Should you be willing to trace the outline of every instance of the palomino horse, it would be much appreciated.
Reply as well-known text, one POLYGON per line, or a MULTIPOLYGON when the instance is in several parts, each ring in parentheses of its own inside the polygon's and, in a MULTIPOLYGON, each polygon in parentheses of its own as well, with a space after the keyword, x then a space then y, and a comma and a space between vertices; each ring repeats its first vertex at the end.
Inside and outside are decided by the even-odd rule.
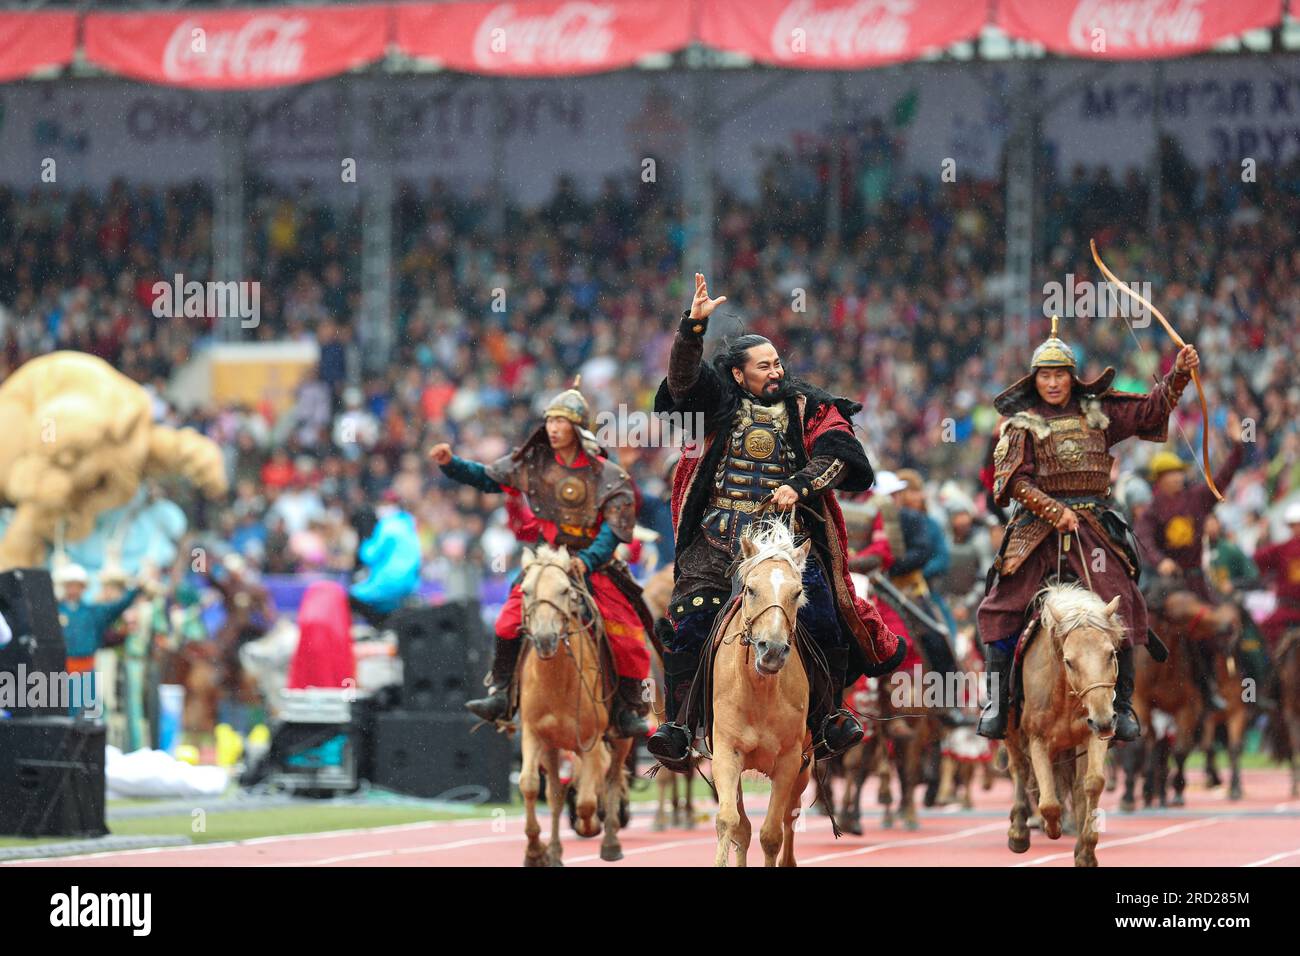
MULTIPOLYGON (((1175 772, 1173 780, 1174 794, 1169 803, 1173 806, 1184 806, 1185 763, 1197 742, 1196 732, 1202 716, 1203 700, 1195 678, 1188 642, 1235 635, 1239 622, 1238 612, 1231 604, 1209 605, 1190 591, 1175 591, 1167 596, 1159 613, 1151 613, 1152 625, 1169 649, 1167 661, 1158 664, 1149 654, 1136 654, 1135 661, 1134 711, 1144 729, 1143 738, 1125 747, 1121 760, 1125 773, 1125 786, 1119 809, 1128 813, 1136 809, 1135 784, 1138 774, 1145 772, 1155 779, 1163 776, 1163 768, 1155 766, 1165 756, 1154 746, 1151 713, 1156 708, 1173 717, 1175 730, 1172 750, 1175 772)), ((1163 805, 1163 788, 1148 781, 1145 795, 1148 806, 1158 798, 1163 805)))
POLYGON ((1106 754, 1115 726, 1114 696, 1124 624, 1117 612, 1119 597, 1105 604, 1096 594, 1076 583, 1050 585, 1044 589, 1038 628, 1023 653, 1021 664, 1023 703, 1009 725, 1006 740, 1015 788, 1007 845, 1014 852, 1025 853, 1030 847, 1028 792, 1031 772, 1038 785, 1038 807, 1047 837, 1057 840, 1061 834, 1062 797, 1069 796, 1077 832, 1075 866, 1096 867, 1097 826, 1095 817, 1098 800, 1105 782, 1104 767, 1106 754))
POLYGON ((793 825, 812 770, 812 739, 807 727, 810 686, 804 662, 794 644, 797 609, 806 603, 801 580, 811 541, 796 548, 789 527, 769 519, 741 538, 742 556, 736 571, 740 602, 721 631, 711 669, 713 714, 712 729, 713 774, 719 801, 715 866, 727 866, 729 849, 735 847, 735 864, 744 867, 752 830, 743 805, 741 778, 745 770, 757 770, 772 779, 771 794, 760 836, 766 866, 787 866, 794 866, 793 825))
POLYGON ((581 836, 595 836, 602 828, 596 804, 603 800, 603 835, 600 858, 609 861, 623 858, 618 835, 620 807, 626 788, 625 763, 633 742, 627 738, 606 739, 610 708, 604 690, 600 649, 594 636, 601 621, 584 583, 570 578, 570 556, 565 548, 554 549, 542 544, 535 555, 525 548, 522 562, 523 638, 528 640, 520 667, 519 710, 522 733, 522 764, 520 787, 526 808, 526 866, 561 866, 562 849, 559 834, 566 787, 561 784, 559 763, 562 750, 573 753, 577 819, 576 828, 581 836), (550 846, 543 846, 535 808, 540 787, 539 764, 546 768, 551 819, 550 846))

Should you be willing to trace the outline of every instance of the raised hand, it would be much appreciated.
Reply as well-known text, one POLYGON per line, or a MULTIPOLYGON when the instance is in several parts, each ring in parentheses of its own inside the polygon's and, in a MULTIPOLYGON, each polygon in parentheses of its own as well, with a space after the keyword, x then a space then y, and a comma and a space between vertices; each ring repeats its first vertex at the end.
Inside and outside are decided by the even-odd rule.
POLYGON ((695 291, 690 314, 691 319, 707 319, 715 308, 727 300, 725 295, 712 300, 708 294, 707 285, 704 275, 700 273, 695 273, 695 291))
POLYGON ((435 445, 429 452, 429 458, 433 460, 438 466, 445 466, 451 462, 453 455, 450 444, 444 442, 435 445))

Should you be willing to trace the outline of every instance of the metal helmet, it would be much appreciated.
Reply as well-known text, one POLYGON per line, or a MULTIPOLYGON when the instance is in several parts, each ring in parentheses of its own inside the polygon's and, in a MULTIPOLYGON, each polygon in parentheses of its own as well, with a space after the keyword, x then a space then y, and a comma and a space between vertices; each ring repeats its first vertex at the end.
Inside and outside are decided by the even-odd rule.
POLYGON ((1053 314, 1051 335, 1034 350, 1031 363, 1031 369, 1055 367, 1076 368, 1075 354, 1070 346, 1058 337, 1058 329, 1059 317, 1053 314))
POLYGON ((590 416, 588 402, 577 387, 580 378, 575 380, 574 387, 562 391, 549 402, 544 413, 545 417, 558 416, 567 419, 580 429, 585 430, 590 430, 590 416))

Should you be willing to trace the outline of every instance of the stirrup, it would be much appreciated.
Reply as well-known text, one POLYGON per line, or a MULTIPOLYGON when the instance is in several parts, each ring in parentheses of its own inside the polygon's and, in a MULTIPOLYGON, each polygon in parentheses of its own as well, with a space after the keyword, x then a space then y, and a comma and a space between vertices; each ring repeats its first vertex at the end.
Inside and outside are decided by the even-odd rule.
POLYGON ((673 722, 664 722, 647 740, 646 749, 665 769, 680 773, 688 773, 692 770, 691 735, 690 730, 684 725, 673 722), (679 746, 684 738, 685 744, 684 750, 679 746))
POLYGON ((818 760, 827 760, 847 751, 860 742, 865 737, 861 724, 852 713, 844 709, 839 709, 827 715, 822 721, 818 733, 818 738, 814 742, 813 756, 818 760), (832 747, 826 736, 832 721, 839 716, 845 718, 850 729, 845 729, 848 739, 836 747, 832 747))

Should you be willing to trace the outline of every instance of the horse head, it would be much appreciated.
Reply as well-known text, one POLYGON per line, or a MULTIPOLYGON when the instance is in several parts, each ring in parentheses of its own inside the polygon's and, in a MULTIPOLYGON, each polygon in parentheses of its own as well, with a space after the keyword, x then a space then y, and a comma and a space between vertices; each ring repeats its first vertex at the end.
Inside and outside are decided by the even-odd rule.
POLYGON ((798 608, 807 603, 801 582, 810 547, 810 540, 797 547, 789 528, 777 520, 757 525, 752 533, 741 537, 741 561, 735 573, 741 596, 740 613, 742 617, 744 636, 754 648, 756 670, 761 675, 770 676, 780 672, 790 655, 798 608))
POLYGON ((1094 593, 1076 584, 1048 587, 1042 608, 1042 625, 1056 648, 1064 670, 1064 679, 1070 694, 1087 713, 1087 723, 1092 732, 1105 739, 1113 736, 1115 722, 1114 695, 1118 669, 1118 652, 1123 641, 1124 623, 1118 612, 1119 596, 1106 603, 1094 593))
POLYGON ((556 654, 576 615, 576 589, 570 574, 570 557, 566 548, 553 549, 543 543, 535 554, 525 547, 522 561, 523 577, 521 585, 523 608, 523 631, 540 660, 549 660, 556 654))

